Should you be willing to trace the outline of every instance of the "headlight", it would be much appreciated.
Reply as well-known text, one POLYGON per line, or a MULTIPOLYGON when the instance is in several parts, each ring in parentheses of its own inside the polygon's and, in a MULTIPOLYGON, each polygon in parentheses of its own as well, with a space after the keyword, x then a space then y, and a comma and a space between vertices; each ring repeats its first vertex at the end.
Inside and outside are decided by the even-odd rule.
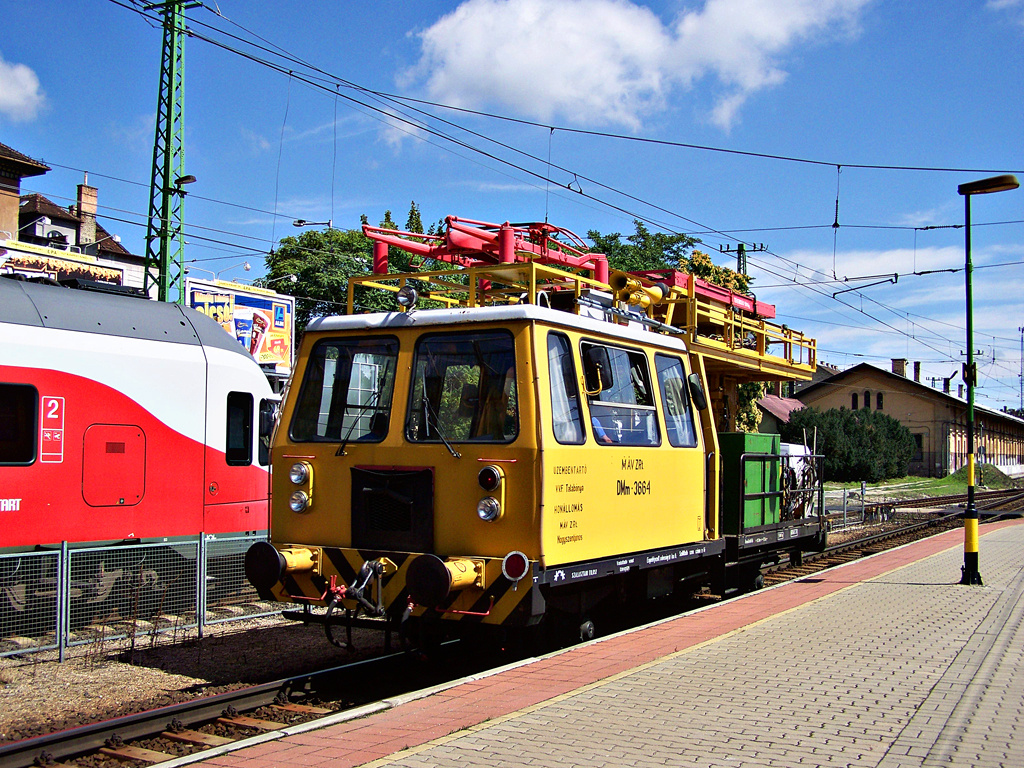
POLYGON ((479 503, 477 509, 477 513, 481 520, 488 522, 496 521, 501 515, 501 506, 498 500, 493 497, 484 497, 479 503))
POLYGON ((303 491, 296 491, 289 497, 289 506, 292 511, 296 513, 304 512, 308 508, 309 502, 309 497, 307 493, 303 491))
POLYGON ((291 468, 290 467, 289 477, 292 483, 296 485, 303 485, 308 481, 310 473, 308 465, 302 462, 293 464, 291 468))

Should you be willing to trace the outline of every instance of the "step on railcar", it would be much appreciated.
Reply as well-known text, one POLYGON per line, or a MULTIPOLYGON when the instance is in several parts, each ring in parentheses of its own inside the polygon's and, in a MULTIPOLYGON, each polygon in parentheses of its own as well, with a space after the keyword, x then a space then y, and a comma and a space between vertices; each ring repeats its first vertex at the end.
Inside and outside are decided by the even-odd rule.
POLYGON ((567 617, 589 634, 597 611, 709 585, 718 590, 754 587, 762 564, 824 545, 816 457, 807 454, 791 466, 775 442, 734 446, 723 455, 719 430, 735 410, 735 388, 739 382, 810 377, 815 365, 815 342, 790 329, 769 323, 775 308, 681 273, 611 273, 603 256, 587 252, 575 235, 548 225, 492 225, 449 217, 443 235, 429 236, 363 227, 375 242, 374 273, 350 281, 348 316, 319 318, 308 325, 275 440, 270 543, 253 545, 246 557, 246 575, 264 598, 301 605, 290 617, 324 623, 332 640, 335 625, 419 623, 521 627, 567 617), (389 246, 457 267, 399 275, 386 273, 389 246), (405 312, 357 314, 357 290, 393 290, 405 312), (417 308, 427 298, 436 308, 417 308))
MULTIPOLYGON (((72 557, 72 624, 82 624, 124 606, 126 590, 132 590, 132 608, 138 615, 184 608, 167 600, 167 587, 195 570, 195 563, 173 565, 194 548, 175 547, 175 542, 197 540, 198 535, 244 535, 268 529, 269 442, 279 400, 253 358, 214 321, 186 307, 94 290, 83 290, 4 278, 0 285, 0 555, 0 595, 0 629, 5 635, 18 630, 18 618, 32 614, 35 601, 52 601, 58 575, 52 571, 54 561, 15 557, 19 554, 59 548, 64 541, 74 550, 103 548, 103 557, 72 557), (156 558, 138 544, 167 542, 169 556, 156 558)), ((195 598, 195 576, 179 596, 195 598)), ((239 554, 236 587, 244 584, 239 554)))

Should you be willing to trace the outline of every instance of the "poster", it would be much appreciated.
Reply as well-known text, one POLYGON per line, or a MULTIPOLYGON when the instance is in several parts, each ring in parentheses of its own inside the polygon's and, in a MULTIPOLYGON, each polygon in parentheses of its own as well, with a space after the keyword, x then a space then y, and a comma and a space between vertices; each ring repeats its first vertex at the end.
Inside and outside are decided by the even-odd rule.
POLYGON ((290 375, 293 351, 294 331, 294 298, 269 290, 226 281, 213 281, 186 279, 187 304, 215 320, 249 352, 259 364, 281 375, 290 375))

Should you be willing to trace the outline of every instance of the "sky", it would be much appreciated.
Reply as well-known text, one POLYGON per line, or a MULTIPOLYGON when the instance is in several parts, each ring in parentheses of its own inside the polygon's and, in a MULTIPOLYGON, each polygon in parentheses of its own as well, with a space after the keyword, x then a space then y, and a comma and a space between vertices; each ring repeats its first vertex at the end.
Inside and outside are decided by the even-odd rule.
MULTIPOLYGON (((637 217, 651 230, 694 234, 718 263, 735 267, 735 257, 719 251, 747 244, 754 292, 777 307, 778 320, 817 339, 819 360, 844 369, 865 361, 889 369, 892 357, 922 362, 923 381, 951 377, 955 394, 966 349, 964 202, 958 184, 1005 173, 1024 174, 1024 0, 697 0, 640 3, 633 0, 511 0, 328 2, 210 0, 186 13, 191 34, 185 45, 185 173, 197 176, 185 202, 186 259, 195 275, 250 280, 265 272, 264 256, 283 237, 296 234, 295 218, 353 228, 363 213, 376 224, 388 209, 401 226, 414 200, 427 224, 451 215, 486 221, 544 221, 575 231, 631 234, 637 217)), ((143 253, 163 31, 130 0, 65 0, 41 3, 4 3, 5 35, 0 45, 0 142, 51 166, 49 174, 23 181, 23 193, 39 192, 60 205, 70 205, 85 174, 98 189, 100 222, 132 252, 143 253)), ((996 409, 1021 406, 1024 257, 1024 189, 971 198, 977 402, 996 409)))

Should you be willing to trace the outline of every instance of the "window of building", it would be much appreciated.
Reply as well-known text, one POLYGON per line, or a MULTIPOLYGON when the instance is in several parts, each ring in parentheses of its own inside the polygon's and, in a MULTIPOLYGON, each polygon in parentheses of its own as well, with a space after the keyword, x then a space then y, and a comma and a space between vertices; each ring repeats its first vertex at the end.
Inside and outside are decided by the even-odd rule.
POLYGON ((582 444, 585 440, 579 397, 577 380, 570 342, 564 334, 552 332, 548 336, 548 361, 553 433, 557 442, 561 444, 582 444))
POLYGON ((851 393, 851 409, 855 411, 858 410, 858 393, 851 393))
POLYGON ((381 442, 388 434, 399 343, 394 337, 359 337, 355 338, 321 340, 314 346, 307 364, 301 391, 290 426, 291 439, 296 442, 346 442, 350 440, 366 442, 381 442))
POLYGON ((23 384, 0 383, 0 465, 28 465, 34 463, 36 456, 36 436, 38 432, 38 410, 39 396, 35 387, 23 384))
POLYGON ((245 466, 252 464, 252 436, 253 406, 254 400, 251 393, 243 392, 229 392, 227 400, 227 437, 225 455, 227 465, 238 466, 245 466))
POLYGON ((915 443, 915 451, 911 461, 919 462, 923 460, 923 434, 914 434, 913 436, 915 443))
POLYGON ((600 444, 613 444, 639 446, 653 446, 661 444, 653 393, 646 356, 642 352, 584 342, 580 345, 583 357, 596 372, 599 368, 604 372, 598 377, 595 373, 587 376, 591 380, 600 378, 602 384, 587 394, 595 440, 600 444))
POLYGON ((656 369, 662 398, 664 404, 667 435, 670 444, 675 447, 696 447, 697 439, 683 362, 679 358, 655 354, 656 369))
POLYGON ((506 443, 514 441, 518 434, 518 403, 514 340, 511 334, 502 331, 434 334, 422 336, 417 342, 414 356, 412 390, 406 424, 406 437, 412 442, 457 442, 472 441, 506 443))
POLYGON ((883 392, 876 392, 876 410, 883 410, 883 392))

